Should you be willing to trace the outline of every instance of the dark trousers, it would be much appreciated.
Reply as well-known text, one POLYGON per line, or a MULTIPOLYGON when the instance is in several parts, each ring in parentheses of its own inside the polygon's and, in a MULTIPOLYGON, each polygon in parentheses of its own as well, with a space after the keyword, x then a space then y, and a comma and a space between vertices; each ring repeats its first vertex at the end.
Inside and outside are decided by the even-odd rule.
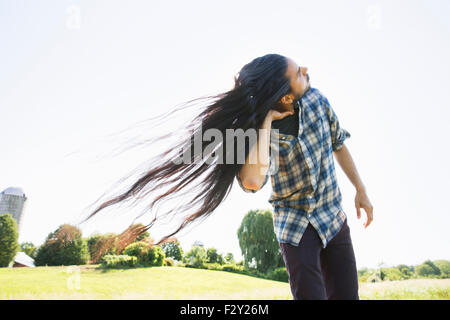
POLYGON ((322 243, 316 229, 309 223, 304 233, 298 247, 288 243, 279 243, 289 277, 289 281, 294 300, 333 300, 337 299, 344 300, 359 300, 358 291, 358 277, 355 257, 350 234, 350 230, 346 219, 341 229, 324 249, 322 243))

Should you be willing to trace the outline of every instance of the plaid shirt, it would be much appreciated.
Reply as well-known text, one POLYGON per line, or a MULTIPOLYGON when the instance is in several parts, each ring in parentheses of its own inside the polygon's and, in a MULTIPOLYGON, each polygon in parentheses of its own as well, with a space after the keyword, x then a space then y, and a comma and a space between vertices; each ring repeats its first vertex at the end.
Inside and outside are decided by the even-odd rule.
MULTIPOLYGON (((351 136, 349 132, 341 127, 337 116, 326 97, 317 88, 310 88, 300 99, 295 101, 300 109, 299 116, 299 127, 298 136, 280 133, 275 131, 272 125, 270 149, 270 166, 263 184, 264 187, 270 175, 272 186, 272 192, 268 202, 274 207, 274 229, 278 242, 289 243, 298 246, 309 221, 317 231, 325 249, 329 242, 339 231, 345 221, 346 217, 341 205, 342 196, 337 181, 334 163, 333 152, 339 150, 343 145, 345 139, 351 136), (278 148, 278 170, 273 172, 274 159, 272 150, 274 147, 278 148)), ((248 189, 244 187, 238 175, 236 175, 240 187, 246 192, 254 193, 259 190, 248 189)))

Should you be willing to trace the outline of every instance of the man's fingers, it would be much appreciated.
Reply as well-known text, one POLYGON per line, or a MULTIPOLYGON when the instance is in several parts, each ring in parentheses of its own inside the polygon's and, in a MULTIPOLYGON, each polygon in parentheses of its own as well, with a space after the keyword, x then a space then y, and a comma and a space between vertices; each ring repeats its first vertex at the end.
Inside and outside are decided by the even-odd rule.
POLYGON ((367 220, 365 224, 365 228, 367 228, 373 220, 373 207, 364 207, 364 209, 366 212, 367 216, 367 220))
POLYGON ((361 218, 361 214, 359 205, 356 205, 357 214, 357 218, 360 219, 361 218))

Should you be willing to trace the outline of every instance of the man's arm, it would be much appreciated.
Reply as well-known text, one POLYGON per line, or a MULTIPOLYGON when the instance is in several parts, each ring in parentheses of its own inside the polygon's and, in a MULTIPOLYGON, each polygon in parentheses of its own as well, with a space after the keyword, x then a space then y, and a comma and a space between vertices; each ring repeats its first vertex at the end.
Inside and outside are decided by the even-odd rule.
POLYGON ((269 154, 270 152, 270 132, 272 120, 270 112, 266 117, 260 129, 263 129, 256 144, 253 145, 246 159, 245 163, 237 174, 236 177, 241 188, 246 192, 254 193, 261 189, 266 183, 268 179, 268 170, 270 162, 269 154), (250 161, 254 161, 256 159, 258 163, 250 163, 250 161), (257 154, 259 150, 262 154, 257 154))
POLYGON ((240 186, 245 192, 254 193, 261 189, 266 183, 268 181, 269 175, 268 171, 270 166, 270 140, 272 121, 282 119, 287 116, 294 114, 294 111, 286 111, 282 112, 270 109, 260 129, 264 129, 260 133, 257 143, 253 145, 246 159, 245 163, 241 168, 241 169, 236 175, 236 177, 240 186), (255 158, 257 163, 253 163, 255 158), (261 155, 257 153, 261 151, 261 155))
POLYGON ((367 228, 373 219, 373 207, 367 195, 365 186, 362 182, 350 153, 346 145, 344 143, 338 150, 333 152, 336 159, 340 166, 356 189, 355 204, 357 211, 357 216, 359 220, 361 216, 360 208, 363 208, 366 212, 367 216, 367 220, 364 226, 367 228))
POLYGON ((330 126, 330 130, 333 153, 341 167, 356 189, 355 205, 358 219, 361 217, 360 207, 365 209, 367 216, 367 220, 364 226, 367 228, 373 219, 373 207, 370 202, 366 193, 366 189, 360 178, 355 165, 348 149, 344 143, 351 135, 347 130, 341 127, 340 122, 328 99, 320 91, 316 89, 321 97, 330 126))

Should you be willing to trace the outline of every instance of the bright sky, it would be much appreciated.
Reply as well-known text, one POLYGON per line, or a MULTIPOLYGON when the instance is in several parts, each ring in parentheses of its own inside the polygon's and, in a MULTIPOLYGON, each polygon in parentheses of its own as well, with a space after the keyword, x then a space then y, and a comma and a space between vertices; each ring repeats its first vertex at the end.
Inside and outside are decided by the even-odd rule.
MULTIPOLYGON (((173 106, 200 96, 222 92, 232 88, 234 76, 244 64, 267 53, 279 53, 293 58, 299 65, 308 67, 312 85, 327 95, 342 124, 353 136, 346 141, 374 208, 374 220, 366 230, 363 226, 366 216, 358 221, 354 204, 355 189, 337 164, 338 181, 343 195, 343 207, 348 217, 358 267, 376 267, 381 261, 388 265, 421 263, 427 259, 450 259, 450 210, 447 205, 450 176, 449 126, 450 40, 450 1, 418 1, 211 1, 38 1, 0 0, 0 132, 1 138, 0 175, 0 191, 9 187, 21 187, 28 197, 19 242, 30 241, 39 246, 61 223, 73 223, 85 209, 116 182, 147 159, 149 155, 142 150, 115 157, 96 158, 118 146, 119 140, 105 138, 140 121, 160 114, 173 106)), ((269 208, 270 182, 256 194, 243 193, 236 182, 231 194, 205 222, 179 238, 186 251, 196 239, 223 253, 232 252, 238 260, 242 257, 236 231, 248 209, 269 208)), ((131 217, 121 214, 105 213, 82 228, 84 237, 95 232, 120 232, 131 223, 131 217)), ((140 128, 140 137, 152 137, 152 128, 140 128)), ((165 234, 161 228, 150 232, 156 240, 165 234)))

